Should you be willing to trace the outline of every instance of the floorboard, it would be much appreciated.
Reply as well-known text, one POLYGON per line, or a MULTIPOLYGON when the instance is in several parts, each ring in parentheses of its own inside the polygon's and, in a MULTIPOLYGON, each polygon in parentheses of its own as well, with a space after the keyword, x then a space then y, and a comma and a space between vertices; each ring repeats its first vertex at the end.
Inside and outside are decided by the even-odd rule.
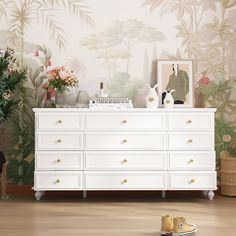
POLYGON ((154 236, 159 235, 160 223, 160 217, 165 214, 169 214, 175 216, 185 216, 199 227, 196 235, 201 236, 209 236, 236 235, 236 198, 219 196, 218 194, 212 202, 201 196, 190 196, 186 195, 183 197, 169 195, 165 200, 159 196, 155 197, 142 195, 142 196, 118 196, 105 195, 96 197, 92 195, 85 200, 80 197, 82 196, 57 194, 58 196, 48 194, 42 200, 38 202, 34 200, 33 196, 13 196, 9 201, 0 201, 0 236, 79 236, 154 236))

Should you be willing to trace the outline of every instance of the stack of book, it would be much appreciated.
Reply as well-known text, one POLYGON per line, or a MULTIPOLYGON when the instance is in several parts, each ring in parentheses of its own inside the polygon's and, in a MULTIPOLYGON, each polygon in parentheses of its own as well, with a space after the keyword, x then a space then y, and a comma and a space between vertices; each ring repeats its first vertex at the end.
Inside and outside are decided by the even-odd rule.
POLYGON ((125 97, 95 97, 89 101, 89 107, 92 108, 100 108, 98 109, 105 108, 121 108, 119 109, 126 108, 133 108, 133 106, 132 101, 125 97))

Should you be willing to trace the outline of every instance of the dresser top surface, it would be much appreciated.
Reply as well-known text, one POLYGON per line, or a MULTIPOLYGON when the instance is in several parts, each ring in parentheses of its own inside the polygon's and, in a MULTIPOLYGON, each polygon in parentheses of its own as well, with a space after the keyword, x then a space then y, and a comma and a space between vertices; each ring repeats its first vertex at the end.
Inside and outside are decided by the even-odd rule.
POLYGON ((143 108, 121 109, 103 109, 95 108, 97 109, 89 108, 35 108, 32 110, 36 113, 54 113, 63 112, 76 113, 87 112, 85 113, 92 112, 113 112, 111 113, 120 112, 143 112, 141 113, 154 112, 158 113, 167 112, 182 112, 180 113, 189 112, 216 112, 216 108, 171 108, 173 109, 167 108, 159 108, 155 109, 143 108))

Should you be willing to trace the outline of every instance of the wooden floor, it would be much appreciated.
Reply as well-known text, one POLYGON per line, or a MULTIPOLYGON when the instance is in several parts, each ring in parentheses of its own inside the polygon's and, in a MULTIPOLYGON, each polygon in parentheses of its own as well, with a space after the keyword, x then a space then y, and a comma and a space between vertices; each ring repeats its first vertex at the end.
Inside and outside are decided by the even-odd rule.
POLYGON ((80 196, 70 195, 65 196, 61 193, 57 196, 53 195, 49 195, 39 202, 35 201, 33 196, 13 196, 13 198, 7 201, 0 201, 0 236, 96 236, 157 236, 160 226, 160 216, 166 214, 184 216, 199 227, 196 235, 203 236, 209 236, 236 235, 236 198, 224 197, 217 195, 213 201, 205 199, 199 195, 190 197, 184 193, 185 197, 175 196, 167 196, 167 199, 161 199, 160 196, 155 197, 151 196, 129 196, 123 195, 105 197, 105 193, 101 196, 96 197, 90 196, 84 201, 80 196))

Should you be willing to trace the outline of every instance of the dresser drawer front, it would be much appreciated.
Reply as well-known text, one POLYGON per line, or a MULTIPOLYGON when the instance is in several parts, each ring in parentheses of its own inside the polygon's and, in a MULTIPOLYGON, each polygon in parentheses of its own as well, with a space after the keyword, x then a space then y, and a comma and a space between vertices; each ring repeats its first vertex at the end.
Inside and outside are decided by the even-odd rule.
POLYGON ((89 151, 85 153, 85 169, 88 170, 166 170, 166 153, 164 152, 141 151, 139 152, 128 151, 124 152, 119 151, 115 152, 108 151, 104 152, 100 151, 94 152, 96 151, 89 151))
POLYGON ((182 152, 178 151, 179 152, 169 152, 169 165, 168 169, 173 170, 215 170, 215 152, 213 151, 201 151, 189 152, 191 151, 186 152, 182 152))
POLYGON ((37 115, 37 129, 40 130, 53 130, 57 131, 64 130, 81 130, 82 128, 82 114, 74 113, 42 113, 37 115))
POLYGON ((54 190, 77 190, 82 189, 82 172, 78 172, 69 171, 71 172, 61 171, 41 171, 43 172, 38 171, 36 172, 35 173, 35 182, 34 180, 35 185, 34 187, 35 189, 54 190))
POLYGON ((66 150, 70 149, 73 150, 77 150, 82 149, 83 145, 83 137, 82 132, 42 132, 36 134, 36 146, 38 150, 66 150))
POLYGON ((61 151, 54 152, 52 151, 40 151, 35 153, 35 166, 36 170, 82 170, 83 166, 83 152, 77 152, 69 151, 71 152, 61 151))
POLYGON ((138 113, 131 113, 133 114, 127 113, 96 113, 94 114, 86 114, 85 119, 85 129, 92 130, 108 130, 112 129, 119 130, 142 130, 146 129, 155 130, 163 130, 164 128, 164 114, 160 113, 144 113, 146 114, 138 113))
POLYGON ((174 130, 213 130, 214 128, 214 114, 210 113, 189 113, 185 112, 183 113, 169 113, 166 115, 166 119, 167 129, 174 130))
POLYGON ((168 149, 171 150, 214 150, 214 137, 213 133, 207 132, 169 132, 167 136, 168 144, 168 149))
POLYGON ((90 150, 113 150, 111 149, 118 150, 165 150, 165 134, 160 132, 104 132, 87 132, 85 135, 85 149, 90 150))
POLYGON ((190 172, 185 171, 187 172, 170 172, 169 175, 169 189, 172 190, 178 189, 181 190, 186 190, 190 189, 197 190, 201 190, 208 189, 206 190, 216 189, 216 172, 214 171, 205 172, 195 171, 190 172))
POLYGON ((105 172, 86 172, 85 177, 85 188, 89 190, 89 189, 93 189, 95 190, 99 189, 104 190, 131 190, 154 189, 158 190, 159 189, 166 189, 166 174, 163 172, 105 172))

